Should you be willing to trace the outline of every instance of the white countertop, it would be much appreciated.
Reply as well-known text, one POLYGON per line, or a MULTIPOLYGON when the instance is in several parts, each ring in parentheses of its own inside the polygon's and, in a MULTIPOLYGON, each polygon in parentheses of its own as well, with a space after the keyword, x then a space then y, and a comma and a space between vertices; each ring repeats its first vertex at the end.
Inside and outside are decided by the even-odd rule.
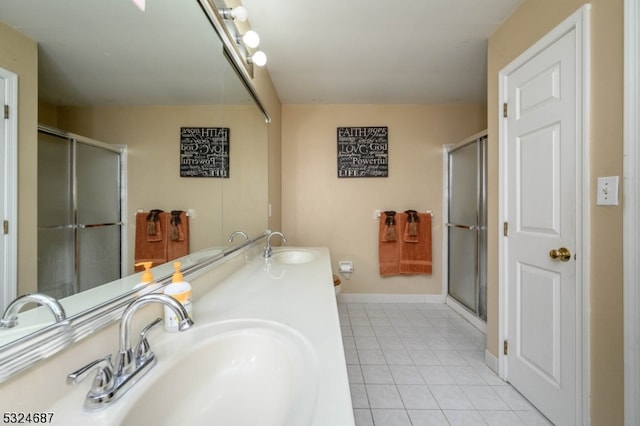
MULTIPOLYGON (((235 319, 254 319, 274 321, 287 325, 302 334, 311 344, 317 356, 319 369, 316 406, 311 425, 316 426, 349 426, 354 424, 353 413, 337 308, 335 297, 329 252, 327 248, 299 248, 315 254, 315 260, 300 264, 283 264, 271 259, 255 258, 194 303, 193 308, 194 330, 219 321, 235 319)), ((177 338, 175 334, 162 332, 160 327, 150 333, 149 342, 158 359, 158 364, 120 400, 99 412, 88 412, 82 408, 85 395, 89 388, 91 380, 69 389, 69 393, 49 410, 55 413, 55 423, 69 421, 98 425, 111 425, 119 423, 122 413, 134 407, 136 398, 141 395, 153 380, 149 380, 156 370, 160 371, 162 363, 170 362, 171 352, 171 340, 177 338)), ((274 253, 293 249, 289 247, 274 249, 274 253)), ((132 336, 137 336, 137 330, 133 330, 132 336)))

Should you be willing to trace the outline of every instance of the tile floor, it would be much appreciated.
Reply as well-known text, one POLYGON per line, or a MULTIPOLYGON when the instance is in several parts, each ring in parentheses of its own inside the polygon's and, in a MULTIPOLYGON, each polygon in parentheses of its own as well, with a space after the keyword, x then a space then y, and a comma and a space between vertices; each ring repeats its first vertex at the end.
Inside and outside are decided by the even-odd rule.
POLYGON ((461 425, 467 426, 480 425, 551 425, 524 397, 502 380, 484 364, 485 336, 445 304, 399 304, 383 303, 350 304, 338 304, 356 426, 392 426, 461 425))

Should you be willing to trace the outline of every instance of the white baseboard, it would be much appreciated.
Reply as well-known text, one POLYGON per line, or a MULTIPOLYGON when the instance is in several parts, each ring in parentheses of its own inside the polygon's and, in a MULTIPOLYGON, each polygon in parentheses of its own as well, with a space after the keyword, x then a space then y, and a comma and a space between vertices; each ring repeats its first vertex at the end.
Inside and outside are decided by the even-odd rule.
POLYGON ((485 350, 485 364, 492 370, 497 374, 498 374, 498 358, 487 350, 485 350))
POLYGON ((424 294, 348 294, 342 293, 337 295, 338 302, 343 303, 438 303, 443 304, 445 301, 445 296, 438 294, 431 294, 433 295, 424 294))

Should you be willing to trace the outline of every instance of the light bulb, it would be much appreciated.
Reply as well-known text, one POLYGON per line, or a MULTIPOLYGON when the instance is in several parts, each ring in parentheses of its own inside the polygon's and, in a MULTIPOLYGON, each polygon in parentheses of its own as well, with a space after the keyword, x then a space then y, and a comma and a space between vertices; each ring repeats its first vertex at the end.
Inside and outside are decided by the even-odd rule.
POLYGON ((242 37, 242 40, 245 45, 250 48, 255 48, 259 46, 260 40, 258 33, 252 30, 247 31, 242 37))
POLYGON ((233 18, 239 21, 240 22, 245 22, 248 18, 248 13, 245 7, 241 6, 236 6, 238 7, 233 8, 232 13, 233 18))
POLYGON ((140 10, 144 12, 145 10, 145 0, 132 0, 132 1, 138 8, 140 10))
POLYGON ((261 51, 256 51, 251 58, 252 63, 256 65, 261 67, 265 65, 267 61, 267 58, 265 53, 261 51))

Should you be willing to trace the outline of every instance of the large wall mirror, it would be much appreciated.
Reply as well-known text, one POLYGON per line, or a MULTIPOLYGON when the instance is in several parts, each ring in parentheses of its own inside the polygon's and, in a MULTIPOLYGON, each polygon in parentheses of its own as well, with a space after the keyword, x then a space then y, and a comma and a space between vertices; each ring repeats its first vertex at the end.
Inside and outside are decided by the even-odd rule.
MULTIPOLYGON (((217 253, 229 246, 228 237, 233 231, 241 230, 252 236, 263 233, 267 227, 268 131, 265 117, 223 53, 223 45, 198 0, 149 0, 143 13, 129 0, 97 1, 3 0, 0 4, 0 31, 17 31, 38 44, 38 122, 69 137, 124 148, 123 177, 122 248, 122 272, 125 277, 115 285, 98 282, 84 283, 89 290, 61 300, 70 318, 131 290, 140 277, 134 273, 136 213, 153 209, 189 211, 189 263, 217 253), (181 128, 229 128, 229 177, 180 177, 180 151, 181 128)), ((24 333, 0 331, 0 352, 15 339, 41 328, 41 324, 24 322, 24 333)), ((40 291, 31 280, 22 280, 19 269, 17 295, 40 291)), ((17 244, 29 245, 34 266, 40 243, 19 240, 17 244)), ((100 169, 89 162, 82 165, 85 174, 100 169)), ((170 272, 170 264, 157 268, 157 274, 170 272)), ((94 190, 95 204, 101 201, 102 193, 94 190)), ((102 260, 99 249, 91 261, 98 263, 102 260)), ((46 204, 55 204, 55 198, 49 197, 46 204)), ((40 216, 49 216, 38 206, 40 216)), ((92 179, 79 177, 83 183, 92 179)), ((36 227, 43 223, 39 216, 36 227)))

